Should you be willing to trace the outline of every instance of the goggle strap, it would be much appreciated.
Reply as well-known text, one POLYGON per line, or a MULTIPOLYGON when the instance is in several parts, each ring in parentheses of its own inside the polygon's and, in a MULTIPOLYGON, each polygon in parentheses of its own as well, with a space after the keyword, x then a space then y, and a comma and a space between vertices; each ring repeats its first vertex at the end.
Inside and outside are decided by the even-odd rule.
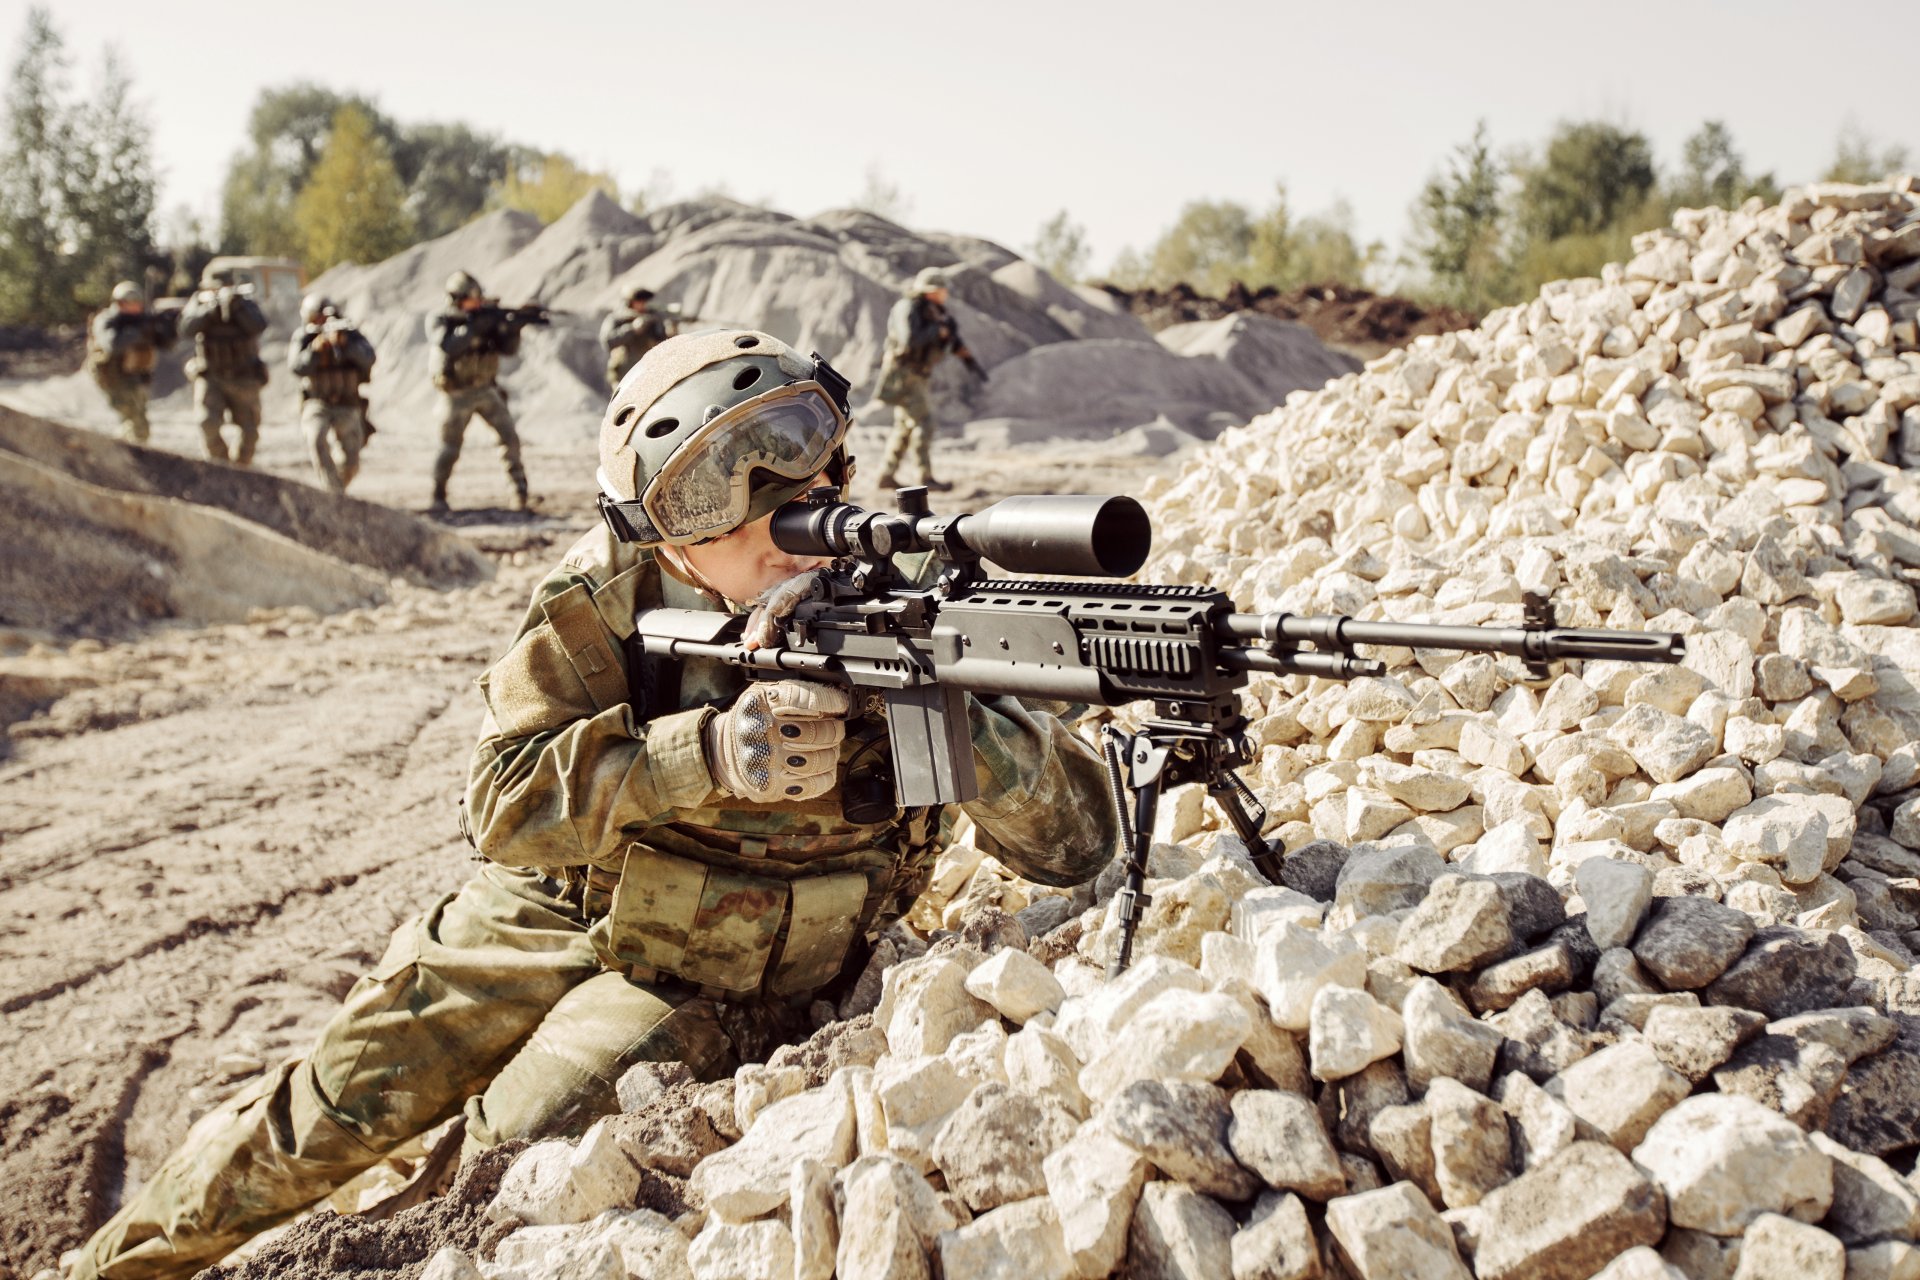
POLYGON ((597 496, 596 500, 602 517, 618 541, 625 543, 653 544, 663 542, 664 537, 649 518, 639 501, 617 501, 603 493, 597 496))
POLYGON ((811 354, 813 365, 812 377, 827 393, 844 417, 850 412, 850 382, 836 370, 816 351, 811 354))

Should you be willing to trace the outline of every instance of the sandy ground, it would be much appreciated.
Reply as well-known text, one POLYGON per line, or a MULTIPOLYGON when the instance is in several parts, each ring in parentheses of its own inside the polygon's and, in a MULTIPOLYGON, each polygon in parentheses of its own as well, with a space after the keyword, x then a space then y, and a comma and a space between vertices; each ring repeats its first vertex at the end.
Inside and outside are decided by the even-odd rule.
MULTIPOLYGON (((463 881, 473 866, 455 811, 481 709, 470 684, 511 636, 533 584, 591 519, 592 437, 583 433, 578 452, 533 448, 527 459, 541 511, 523 518, 503 510, 511 494, 484 425, 476 423, 454 485, 451 524, 499 563, 495 582, 445 595, 398 585, 390 605, 321 619, 296 612, 220 629, 163 629, 118 646, 84 640, 63 649, 0 635, 0 671, 42 709, 0 739, 0 1276, 30 1277, 83 1240, 159 1162, 196 1117, 276 1060, 305 1048, 396 925, 463 881)), ((1170 462, 1152 459, 1092 460, 1084 446, 985 453, 943 448, 936 462, 960 487, 942 506, 960 510, 1011 492, 1127 492, 1170 462)), ((356 495, 422 511, 428 498, 433 432, 389 423, 375 440, 356 495)), ((310 475, 292 424, 267 426, 260 464, 290 477, 310 475)), ((198 454, 198 430, 182 418, 156 420, 154 444, 198 454)), ((857 448, 875 461, 881 446, 864 433, 857 448)))

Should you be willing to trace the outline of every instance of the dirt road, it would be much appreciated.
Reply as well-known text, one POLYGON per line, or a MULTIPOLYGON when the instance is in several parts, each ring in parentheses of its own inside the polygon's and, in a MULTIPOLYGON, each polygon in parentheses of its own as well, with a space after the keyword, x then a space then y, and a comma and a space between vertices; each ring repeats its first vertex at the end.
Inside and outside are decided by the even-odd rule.
MULTIPOLYGON (((0 638, 0 659, 15 689, 30 688, 42 709, 0 741, 0 1276, 30 1277, 82 1241, 159 1162, 197 1116, 276 1060, 305 1047, 396 925, 468 876, 471 852, 457 833, 455 808, 481 709, 470 684, 513 633, 533 584, 588 522, 591 492, 551 457, 532 459, 547 515, 527 520, 482 507, 447 521, 498 562, 498 578, 485 586, 443 594, 398 585, 388 606, 328 617, 276 615, 245 626, 157 631, 121 646, 82 641, 62 651, 0 638)), ((1069 453, 955 454, 948 472, 962 483, 943 506, 961 510, 1013 491, 1126 491, 1166 463, 1143 458, 1099 465, 1069 453)), ((403 470, 378 466, 355 491, 400 506, 422 506, 403 470)), ((270 469, 298 477, 299 457, 276 450, 270 469)), ((493 460, 483 454, 465 464, 492 484, 493 460)))

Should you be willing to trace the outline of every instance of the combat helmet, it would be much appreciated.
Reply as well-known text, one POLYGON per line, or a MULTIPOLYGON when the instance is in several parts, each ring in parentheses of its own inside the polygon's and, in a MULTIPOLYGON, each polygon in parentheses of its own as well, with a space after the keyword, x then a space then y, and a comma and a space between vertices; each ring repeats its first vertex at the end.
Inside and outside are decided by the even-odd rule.
POLYGON ((465 270, 456 270, 447 280, 446 289, 448 296, 456 301, 471 297, 484 297, 484 290, 475 277, 465 270))
POLYGON ((310 321, 334 309, 334 302, 326 296, 318 293, 310 293, 303 298, 300 308, 300 314, 303 319, 310 321))
POLYGON ((233 286, 237 281, 237 274, 231 266, 214 267, 210 265, 203 273, 200 284, 202 289, 213 289, 233 286))
POLYGON ((948 269, 937 267, 926 267, 919 271, 913 279, 908 291, 913 296, 923 295, 935 290, 946 290, 952 286, 948 269))
POLYGON ((636 287, 627 295, 627 302, 629 306, 636 302, 649 302, 655 297, 655 292, 649 288, 641 287, 636 287))
POLYGON ((845 485, 852 469, 844 449, 849 413, 848 382, 817 354, 805 358, 768 333, 739 329, 720 329, 670 338, 647 353, 622 380, 607 409, 600 434, 599 505, 615 536, 626 543, 687 545, 712 541, 802 495, 824 471, 830 483, 845 485))
POLYGON ((144 296, 139 286, 133 282, 123 280, 114 285, 111 295, 111 301, 116 304, 132 302, 144 302, 144 296))

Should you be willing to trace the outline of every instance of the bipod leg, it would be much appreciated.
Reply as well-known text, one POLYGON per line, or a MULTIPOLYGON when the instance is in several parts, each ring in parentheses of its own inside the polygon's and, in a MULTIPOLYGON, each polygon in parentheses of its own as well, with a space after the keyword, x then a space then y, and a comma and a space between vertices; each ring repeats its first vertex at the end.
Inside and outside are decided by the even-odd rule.
POLYGON ((1256 868, 1270 883, 1278 885, 1282 851, 1278 845, 1266 840, 1261 831, 1268 812, 1238 773, 1230 769, 1221 769, 1208 784, 1208 794, 1223 810, 1236 833, 1246 846, 1256 868))
MULTIPOLYGON (((1130 962, 1133 939, 1141 913, 1151 900, 1142 892, 1168 749, 1144 735, 1133 736, 1115 735, 1123 745, 1126 778, 1124 789, 1131 793, 1132 811, 1124 880, 1116 895, 1116 909, 1120 924, 1120 938, 1116 955, 1106 973, 1111 980, 1124 972, 1130 962)), ((1119 807, 1122 829, 1127 829, 1128 817, 1124 804, 1119 807)))

